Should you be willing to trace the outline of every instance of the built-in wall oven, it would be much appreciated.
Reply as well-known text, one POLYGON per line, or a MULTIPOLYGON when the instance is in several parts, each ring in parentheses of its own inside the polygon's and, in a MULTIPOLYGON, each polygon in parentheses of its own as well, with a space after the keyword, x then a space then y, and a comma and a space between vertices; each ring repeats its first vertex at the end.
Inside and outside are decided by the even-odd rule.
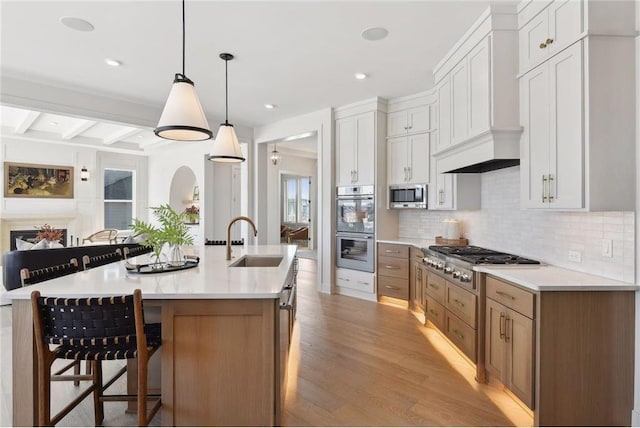
POLYGON ((369 272, 374 272, 374 258, 375 242, 374 235, 375 211, 374 190, 373 186, 350 186, 337 188, 336 217, 336 235, 337 257, 336 266, 345 268, 369 272))

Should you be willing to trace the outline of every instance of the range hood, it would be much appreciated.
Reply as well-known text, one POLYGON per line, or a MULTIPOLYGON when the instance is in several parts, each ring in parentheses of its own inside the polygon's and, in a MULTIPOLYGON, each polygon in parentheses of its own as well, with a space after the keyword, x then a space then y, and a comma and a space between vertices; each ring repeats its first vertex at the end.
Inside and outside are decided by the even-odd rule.
POLYGON ((441 150, 433 155, 435 159, 437 173, 479 173, 520 165, 520 136, 523 128, 507 130, 501 129, 500 130, 492 129, 460 144, 454 144, 441 150))

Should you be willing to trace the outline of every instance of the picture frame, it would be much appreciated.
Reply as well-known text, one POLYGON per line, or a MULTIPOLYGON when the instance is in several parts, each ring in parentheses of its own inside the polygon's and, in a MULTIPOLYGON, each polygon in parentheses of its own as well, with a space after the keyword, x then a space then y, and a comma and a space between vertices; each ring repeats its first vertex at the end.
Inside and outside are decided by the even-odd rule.
POLYGON ((74 196, 74 167, 70 166, 49 165, 22 163, 4 162, 4 197, 11 198, 59 198, 72 199, 74 196))

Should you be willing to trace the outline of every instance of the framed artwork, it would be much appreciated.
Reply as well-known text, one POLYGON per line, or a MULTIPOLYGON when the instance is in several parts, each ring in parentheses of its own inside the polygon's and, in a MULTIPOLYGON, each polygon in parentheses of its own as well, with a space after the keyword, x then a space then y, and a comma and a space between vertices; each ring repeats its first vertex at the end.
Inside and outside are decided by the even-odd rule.
POLYGON ((10 197, 33 198, 73 198, 74 194, 74 168, 69 166, 42 165, 4 162, 4 197, 10 197))

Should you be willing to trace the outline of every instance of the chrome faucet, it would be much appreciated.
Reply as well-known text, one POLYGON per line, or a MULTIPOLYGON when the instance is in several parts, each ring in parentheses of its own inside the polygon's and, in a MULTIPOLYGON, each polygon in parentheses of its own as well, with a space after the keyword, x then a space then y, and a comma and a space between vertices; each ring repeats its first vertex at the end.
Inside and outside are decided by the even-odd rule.
POLYGON ((244 220, 248 222, 252 227, 254 232, 254 236, 257 236, 257 230, 255 225, 253 221, 249 217, 243 216, 238 216, 230 220, 227 227, 226 246, 226 260, 232 260, 231 253, 231 228, 234 223, 240 220, 244 220))

